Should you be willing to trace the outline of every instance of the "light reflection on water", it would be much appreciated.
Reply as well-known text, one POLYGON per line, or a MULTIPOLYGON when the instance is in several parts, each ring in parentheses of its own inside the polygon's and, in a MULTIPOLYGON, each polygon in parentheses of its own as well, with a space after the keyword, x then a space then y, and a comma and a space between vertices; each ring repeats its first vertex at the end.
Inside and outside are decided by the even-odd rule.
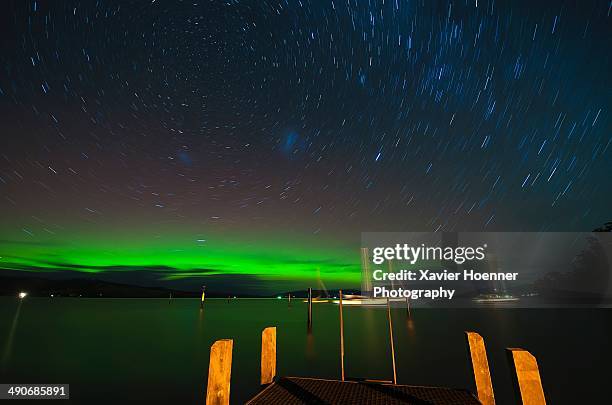
POLYGON ((8 334, 5 347, 0 364, 0 367, 4 373, 7 368, 12 352, 15 333, 17 326, 22 305, 23 300, 19 299, 17 307, 8 334))

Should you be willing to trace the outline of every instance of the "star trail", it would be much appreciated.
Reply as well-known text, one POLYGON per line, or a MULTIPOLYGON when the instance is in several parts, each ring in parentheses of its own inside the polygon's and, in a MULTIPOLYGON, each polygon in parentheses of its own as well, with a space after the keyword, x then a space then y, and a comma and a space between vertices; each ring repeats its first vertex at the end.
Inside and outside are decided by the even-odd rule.
POLYGON ((108 272, 161 269, 163 279, 190 278, 215 274, 249 275, 257 279, 306 279, 319 276, 334 283, 357 282, 361 231, 491 231, 590 230, 609 220, 612 208, 610 93, 611 2, 334 0, 330 1, 12 1, 3 6, 0 88, 0 267, 5 270, 108 272))

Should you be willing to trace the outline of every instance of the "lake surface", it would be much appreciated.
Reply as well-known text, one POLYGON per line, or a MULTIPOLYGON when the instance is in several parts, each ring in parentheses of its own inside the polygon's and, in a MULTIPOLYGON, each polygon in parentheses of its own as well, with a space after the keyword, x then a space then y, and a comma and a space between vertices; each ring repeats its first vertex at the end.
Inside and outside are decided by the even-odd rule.
MULTIPOLYGON (((145 401, 149 404, 204 404, 209 348, 216 339, 234 338, 231 403, 242 403, 258 392, 261 331, 265 326, 276 326, 278 335, 278 375, 340 378, 338 305, 315 303, 312 334, 307 333, 305 304, 294 299, 290 308, 285 300, 245 299, 232 300, 208 299, 202 312, 198 300, 129 299, 26 298, 21 304, 14 298, 0 297, 0 383, 69 383, 71 400, 62 403, 113 404, 145 401)), ((612 328, 612 311, 608 309, 415 309, 409 322, 405 309, 395 308, 393 314, 398 382, 404 384, 448 386, 473 389, 468 366, 464 330, 478 331, 485 339, 498 404, 515 403, 504 347, 522 347, 532 352, 538 360, 548 403, 556 404, 597 402, 609 390, 612 328)), ((382 308, 345 307, 346 376, 390 380, 392 376, 386 313, 382 308)))

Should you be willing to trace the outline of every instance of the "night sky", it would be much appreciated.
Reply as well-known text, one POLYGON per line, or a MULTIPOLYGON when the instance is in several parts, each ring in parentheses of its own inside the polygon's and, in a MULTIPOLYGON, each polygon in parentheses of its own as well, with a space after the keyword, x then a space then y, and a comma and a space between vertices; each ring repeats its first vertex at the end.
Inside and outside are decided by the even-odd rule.
POLYGON ((13 1, 3 4, 0 33, 0 267, 3 271, 70 272, 138 283, 181 283, 186 286, 214 283, 225 290, 274 292, 292 287, 304 288, 320 277, 328 287, 359 284, 359 242, 363 231, 501 231, 592 230, 612 218, 612 152, 610 54, 612 31, 610 1, 501 1, 465 0, 453 2, 388 0, 280 1, 98 1, 13 1))

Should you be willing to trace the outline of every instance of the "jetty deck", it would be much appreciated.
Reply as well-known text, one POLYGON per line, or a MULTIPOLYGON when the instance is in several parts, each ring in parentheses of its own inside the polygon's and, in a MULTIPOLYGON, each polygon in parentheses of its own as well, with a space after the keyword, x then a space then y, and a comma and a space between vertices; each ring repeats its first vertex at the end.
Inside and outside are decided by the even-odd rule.
POLYGON ((284 405, 317 404, 333 405, 366 404, 383 404, 448 405, 481 404, 473 394, 466 390, 438 387, 432 387, 401 385, 355 381, 343 381, 296 377, 280 377, 264 389, 246 404, 251 405, 271 405, 280 404, 284 405))

